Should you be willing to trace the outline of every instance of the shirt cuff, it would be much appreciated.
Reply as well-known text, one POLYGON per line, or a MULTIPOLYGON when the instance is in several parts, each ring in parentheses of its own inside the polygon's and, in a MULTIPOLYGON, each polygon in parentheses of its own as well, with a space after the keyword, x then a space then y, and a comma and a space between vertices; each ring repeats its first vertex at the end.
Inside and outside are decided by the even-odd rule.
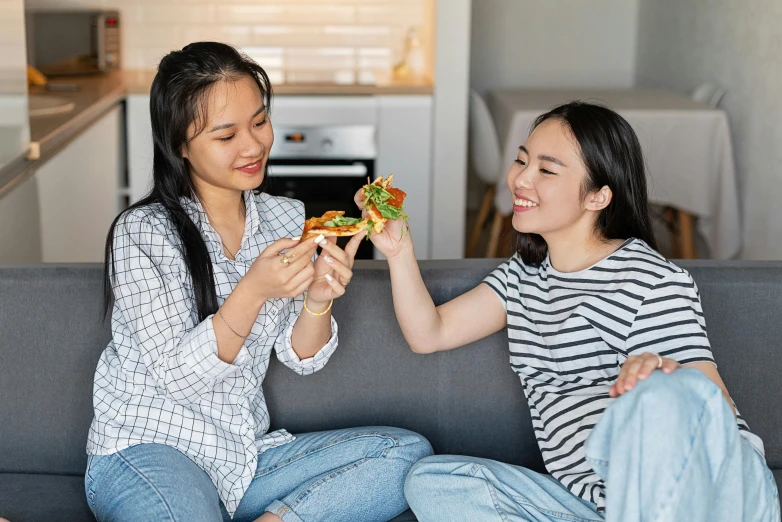
POLYGON ((248 360, 249 353, 244 343, 232 364, 222 361, 218 356, 218 346, 213 324, 214 315, 211 315, 189 332, 182 340, 182 344, 187 347, 184 359, 187 365, 191 367, 194 373, 203 378, 214 381, 220 380, 238 371, 243 364, 248 360))
POLYGON ((336 349, 338 344, 338 326, 336 320, 331 316, 331 325, 332 335, 326 344, 317 352, 312 357, 302 360, 295 352, 292 345, 292 333, 296 321, 292 321, 286 329, 282 338, 282 346, 278 353, 278 357, 282 363, 301 375, 307 375, 318 371, 324 367, 336 349))

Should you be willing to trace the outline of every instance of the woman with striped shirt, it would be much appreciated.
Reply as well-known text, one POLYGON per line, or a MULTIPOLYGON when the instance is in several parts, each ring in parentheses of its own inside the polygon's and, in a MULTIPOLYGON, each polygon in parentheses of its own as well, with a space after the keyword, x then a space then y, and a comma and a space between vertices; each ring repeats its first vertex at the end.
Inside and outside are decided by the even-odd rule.
POLYGON ((518 232, 518 251, 474 289, 436 308, 422 281, 409 235, 401 234, 402 223, 390 223, 382 234, 371 239, 389 260, 396 314, 404 334, 414 352, 427 353, 458 348, 507 327, 511 366, 519 376, 529 404, 533 426, 550 477, 523 468, 484 459, 454 456, 430 456, 416 464, 406 480, 405 494, 420 521, 480 520, 671 521, 779 521, 779 505, 775 483, 764 459, 762 441, 750 431, 735 407, 713 361, 696 284, 688 273, 657 254, 649 217, 643 158, 636 134, 625 120, 608 108, 576 102, 558 107, 539 117, 506 178, 514 200, 513 226, 518 232))

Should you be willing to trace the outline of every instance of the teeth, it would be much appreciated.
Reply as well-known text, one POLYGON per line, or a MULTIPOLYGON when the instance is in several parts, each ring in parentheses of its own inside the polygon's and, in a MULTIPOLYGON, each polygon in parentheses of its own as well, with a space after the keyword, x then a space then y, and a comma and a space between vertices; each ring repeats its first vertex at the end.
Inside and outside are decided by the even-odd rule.
POLYGON ((536 207, 539 205, 536 203, 528 200, 522 199, 514 199, 514 204, 518 206, 525 207, 536 207))

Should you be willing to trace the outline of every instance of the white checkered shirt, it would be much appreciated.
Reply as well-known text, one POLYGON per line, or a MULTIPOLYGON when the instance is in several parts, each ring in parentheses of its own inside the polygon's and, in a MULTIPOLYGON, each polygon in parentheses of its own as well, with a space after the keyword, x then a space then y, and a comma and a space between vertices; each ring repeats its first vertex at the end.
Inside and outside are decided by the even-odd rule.
MULTIPOLYGON (((291 441, 294 437, 284 430, 268 433, 270 419, 261 387, 273 347, 280 361, 301 375, 311 374, 324 366, 337 347, 337 323, 332 319, 332 338, 310 359, 300 360, 291 346, 292 328, 303 308, 303 297, 270 299, 263 305, 250 334, 231 365, 217 357, 217 343, 211 315, 199 324, 191 280, 182 258, 180 242, 165 210, 159 204, 128 211, 116 225, 113 249, 115 267, 113 288, 112 339, 99 360, 95 375, 93 397, 95 415, 88 437, 87 454, 107 455, 140 443, 169 444, 189 457, 209 474, 228 512, 233 515, 255 474, 258 453, 291 441)), ((213 266, 218 301, 221 305, 265 248, 280 238, 300 235, 305 217, 302 202, 247 191, 244 195, 247 210, 244 236, 235 260, 225 257, 219 236, 209 223, 200 202, 182 198, 182 204, 202 234, 213 266)))

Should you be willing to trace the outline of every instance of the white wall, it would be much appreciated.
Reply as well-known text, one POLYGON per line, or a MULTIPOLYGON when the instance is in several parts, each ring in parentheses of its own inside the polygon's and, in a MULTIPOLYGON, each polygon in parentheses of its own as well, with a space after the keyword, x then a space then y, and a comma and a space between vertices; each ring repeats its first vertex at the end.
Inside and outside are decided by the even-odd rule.
POLYGON ((241 47, 264 67, 274 83, 304 81, 328 82, 338 78, 346 81, 358 75, 363 78, 375 69, 390 69, 401 57, 406 33, 410 27, 420 27, 424 45, 430 44, 431 33, 423 26, 432 0, 308 0, 24 0, 28 9, 53 8, 111 8, 120 10, 122 21, 123 67, 130 69, 154 69, 165 54, 194 41, 213 40, 241 47))
POLYGON ((552 87, 629 87, 633 85, 639 0, 473 0, 470 86, 483 94, 486 89, 552 87))
POLYGON ((744 247, 741 257, 748 259, 782 259, 782 214, 779 203, 782 199, 782 64, 780 54, 782 47, 782 2, 778 0, 754 0, 750 2, 737 2, 729 0, 641 0, 637 66, 637 82, 643 86, 667 88, 687 92, 703 81, 716 81, 728 89, 722 105, 728 114, 731 125, 742 205, 744 236, 744 247))
POLYGON ((435 80, 432 146, 432 216, 430 233, 431 255, 433 259, 454 259, 464 257, 465 231, 465 211, 467 180, 467 132, 468 94, 470 67, 470 45, 469 38, 472 0, 438 0, 436 12, 435 62, 434 75, 435 80))

